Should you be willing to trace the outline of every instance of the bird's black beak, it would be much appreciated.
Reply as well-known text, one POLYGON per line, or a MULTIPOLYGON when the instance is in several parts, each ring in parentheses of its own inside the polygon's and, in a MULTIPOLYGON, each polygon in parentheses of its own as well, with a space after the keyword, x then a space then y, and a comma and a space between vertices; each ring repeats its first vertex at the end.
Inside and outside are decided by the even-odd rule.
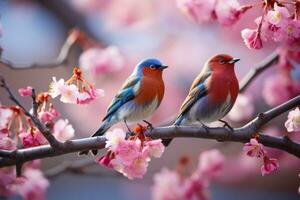
POLYGON ((165 65, 163 65, 158 68, 162 70, 163 70, 169 67, 165 65))
POLYGON ((237 58, 233 58, 232 60, 227 63, 232 64, 233 64, 239 61, 241 59, 237 58))

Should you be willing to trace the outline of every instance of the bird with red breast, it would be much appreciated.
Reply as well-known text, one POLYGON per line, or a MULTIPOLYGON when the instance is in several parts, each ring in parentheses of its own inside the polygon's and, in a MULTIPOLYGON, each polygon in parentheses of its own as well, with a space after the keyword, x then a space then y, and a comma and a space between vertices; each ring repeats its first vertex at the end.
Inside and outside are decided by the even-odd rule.
MULTIPOLYGON (((154 112, 159 106, 163 98, 165 88, 163 78, 162 79, 163 70, 169 66, 163 65, 158 59, 151 58, 140 61, 136 66, 134 70, 130 76, 129 76, 108 107, 106 114, 103 119, 99 128, 91 137, 102 136, 110 127, 119 122, 124 122, 129 130, 127 123, 130 122, 136 122, 142 120, 149 124, 145 119, 153 114, 154 112)), ((78 154, 80 155, 89 153, 87 151, 83 151, 78 154)), ((97 150, 92 150, 92 154, 97 154, 97 150)))
MULTIPOLYGON (((181 107, 174 124, 176 126, 191 124, 197 122, 201 123, 203 127, 207 129, 206 123, 210 123, 216 121, 222 121, 226 127, 232 129, 228 123, 222 119, 231 109, 235 102, 239 92, 239 84, 236 76, 234 67, 236 62, 241 60, 226 54, 221 54, 212 57, 206 62, 200 74, 195 79, 192 84, 188 94, 181 107)), ((172 139, 165 139, 163 142, 165 146, 169 145, 172 139)))

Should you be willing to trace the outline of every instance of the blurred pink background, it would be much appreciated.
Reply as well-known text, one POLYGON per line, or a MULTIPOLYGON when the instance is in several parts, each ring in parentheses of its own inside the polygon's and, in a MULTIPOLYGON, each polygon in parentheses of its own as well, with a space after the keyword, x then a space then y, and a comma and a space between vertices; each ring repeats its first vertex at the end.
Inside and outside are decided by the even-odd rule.
MULTIPOLYGON (((239 81, 257 63, 275 50, 276 46, 268 43, 263 50, 249 50, 244 44, 239 32, 244 28, 253 26, 253 21, 260 9, 253 9, 246 13, 238 23, 231 27, 225 28, 215 23, 208 23, 199 25, 190 20, 179 11, 174 0, 159 1, 111 0, 74 0, 30 1, 20 0, 18 1, 0 1, 0 21, 3 27, 3 36, 0 40, 0 44, 4 51, 1 57, 13 61, 18 67, 33 63, 48 63, 55 59, 66 37, 69 29, 76 26, 94 36, 105 43, 118 47, 125 60, 124 66, 117 71, 97 75, 86 72, 85 76, 98 87, 105 90, 105 97, 98 99, 91 104, 82 106, 78 105, 62 104, 58 100, 54 101, 55 107, 59 109, 63 118, 67 118, 74 127, 76 138, 87 137, 97 129, 110 101, 125 79, 132 71, 136 63, 146 57, 156 57, 169 66, 164 75, 166 90, 164 99, 160 107, 153 117, 148 120, 156 124, 160 124, 169 120, 176 114, 194 78, 200 71, 204 63, 210 56, 220 53, 227 53, 242 60, 235 66, 239 81)), ((219 148, 227 157, 222 177, 217 181, 217 186, 212 188, 214 199, 232 198, 237 190, 241 196, 246 198, 247 194, 258 191, 257 199, 276 197, 264 192, 277 190, 287 195, 296 193, 299 182, 298 176, 300 163, 298 159, 284 153, 272 150, 272 155, 280 159, 280 170, 270 176, 260 177, 260 164, 256 160, 245 156, 242 152, 242 144, 232 143, 220 143, 210 140, 181 138, 175 140, 160 159, 155 159, 151 162, 145 180, 129 181, 121 177, 98 176, 82 178, 71 174, 53 179, 48 193, 49 199, 62 199, 64 190, 60 187, 67 187, 65 199, 72 198, 72 187, 66 186, 82 180, 82 185, 73 186, 82 190, 80 199, 85 199, 90 190, 101 190, 105 197, 111 198, 105 191, 108 185, 119 189, 106 191, 115 192, 115 198, 119 199, 117 194, 123 194, 125 199, 149 199, 149 194, 152 175, 163 167, 174 168, 180 155, 190 155, 196 161, 200 152, 206 149, 219 148)), ((71 58, 67 65, 51 69, 40 69, 12 70, 0 65, 0 73, 5 76, 7 81, 15 92, 20 87, 31 85, 38 91, 47 91, 53 76, 66 79, 71 76, 73 66, 78 66, 78 59, 82 51, 79 47, 71 51, 71 58)), ((275 68, 269 70, 253 81, 245 93, 255 101, 255 114, 269 108, 261 97, 262 81, 271 74, 276 72, 275 68)), ((80 159, 74 153, 58 157, 42 160, 43 169, 47 170, 66 160, 75 160, 80 159)), ((284 133, 283 124, 288 114, 284 114, 270 123, 264 133, 272 134, 276 133, 280 134, 284 133), (277 130, 271 125, 278 125, 277 130)), ((12 104, 1 89, 0 102, 3 104, 12 104)), ((95 164, 92 170, 104 173, 109 171, 95 164)), ((241 126, 245 122, 233 124, 235 126, 241 126)), ((23 101, 29 106, 28 98, 23 101)), ((76 199, 76 189, 72 199, 76 199)), ((89 199, 93 199, 93 191, 89 199)), ((291 199, 297 197, 290 195, 291 199)))

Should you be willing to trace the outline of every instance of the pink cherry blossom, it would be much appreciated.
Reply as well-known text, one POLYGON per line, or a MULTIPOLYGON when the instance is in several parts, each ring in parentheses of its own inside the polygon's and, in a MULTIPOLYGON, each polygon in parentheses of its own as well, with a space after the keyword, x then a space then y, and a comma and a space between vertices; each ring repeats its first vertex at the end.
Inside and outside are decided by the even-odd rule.
POLYGON ((16 141, 5 135, 0 134, 0 149, 8 150, 12 150, 16 149, 17 146, 16 141))
POLYGON ((152 189, 152 199, 159 200, 190 200, 194 199, 205 200, 209 199, 206 191, 211 181, 220 171, 223 165, 224 158, 218 150, 214 149, 201 153, 198 165, 198 168, 195 172, 188 176, 180 171, 178 167, 176 171, 171 171, 165 168, 160 172, 154 175, 154 185, 152 189))
POLYGON ((224 0, 222 1, 218 1, 215 8, 217 19, 221 25, 223 25, 227 26, 232 25, 238 21, 243 13, 244 13, 253 6, 243 6, 242 8, 237 0, 224 0))
POLYGON ((30 86, 25 87, 27 88, 20 88, 18 91, 20 95, 20 96, 24 97, 27 96, 31 96, 32 94, 32 89, 34 89, 30 86))
POLYGON ((4 168, 1 168, 0 171, 0 194, 4 196, 9 196, 14 194, 10 187, 13 183, 16 178, 16 174, 15 171, 16 171, 14 167, 8 167, 4 168))
POLYGON ((280 104, 293 97, 300 93, 300 87, 290 79, 282 74, 277 73, 277 74, 271 76, 265 79, 263 88, 262 93, 263 97, 268 105, 273 106, 280 104))
POLYGON ((32 128, 32 130, 29 129, 28 131, 21 131, 21 133, 19 135, 20 138, 22 143, 25 148, 37 146, 39 146, 47 143, 47 141, 44 137, 40 131, 35 128, 32 128))
POLYGON ((141 141, 139 140, 121 140, 115 150, 116 154, 116 157, 120 159, 125 165, 129 165, 139 156, 141 147, 141 141))
POLYGON ((263 176, 267 175, 265 174, 269 174, 274 171, 275 171, 279 168, 279 164, 278 160, 274 158, 270 158, 266 156, 265 155, 263 159, 264 163, 263 166, 261 168, 262 177, 263 176))
POLYGON ((114 153, 112 151, 108 151, 105 155, 100 157, 97 159, 96 160, 97 163, 104 166, 109 168, 113 168, 113 166, 111 162, 115 157, 114 158, 114 153))
POLYGON ((8 123, 12 117, 13 115, 13 111, 11 109, 7 108, 1 108, 0 106, 0 130, 3 129, 7 128, 8 123))
POLYGON ((53 80, 50 84, 49 88, 49 93, 52 98, 54 98, 60 95, 61 95, 60 101, 64 103, 79 104, 87 104, 99 97, 105 96, 104 95, 104 91, 101 89, 95 89, 95 87, 87 82, 82 76, 82 71, 78 68, 74 68, 73 72, 73 76, 66 82, 62 79, 61 78, 58 82, 54 76, 53 80), (80 84, 81 82, 81 88, 77 83, 77 86, 73 84, 72 84, 75 80, 79 81, 80 84))
POLYGON ((198 169, 198 173, 205 175, 208 179, 214 178, 214 177, 218 175, 223 167, 223 164, 225 159, 221 152, 215 149, 211 149, 213 150, 208 150, 201 153, 199 159, 198 169))
POLYGON ((161 157, 165 149, 165 147, 162 143, 162 140, 160 139, 155 140, 145 141, 144 144, 145 148, 148 148, 149 153, 149 157, 150 156, 158 158, 161 157))
POLYGON ((288 49, 297 53, 298 52, 300 52, 300 37, 296 38, 292 39, 294 40, 289 40, 286 42, 286 46, 288 49))
POLYGON ((106 148, 108 148, 108 151, 106 155, 96 159, 96 162, 109 168, 112 168, 121 173, 130 179, 138 178, 142 178, 146 172, 149 163, 152 157, 160 157, 164 151, 164 147, 161 140, 152 140, 146 137, 142 138, 138 137, 142 132, 136 133, 136 136, 129 137, 126 141, 126 133, 121 129, 115 129, 112 131, 108 131, 105 135, 107 140, 106 143, 106 148))
POLYGON ((243 94, 239 94, 235 103, 233 107, 229 113, 228 114, 229 119, 233 121, 239 121, 248 120, 253 114, 254 110, 254 106, 251 98, 243 94))
POLYGON ((264 149, 264 146, 260 143, 255 138, 251 138, 249 143, 244 144, 243 150, 245 151, 248 156, 253 157, 261 157, 265 156, 266 152, 264 149))
POLYGON ((288 132, 295 132, 300 131, 300 111, 299 107, 298 107, 293 110, 289 112, 287 121, 285 122, 285 126, 288 132))
POLYGON ((262 16, 258 17, 254 20, 254 21, 258 27, 261 26, 259 34, 261 38, 261 40, 266 41, 270 38, 274 39, 274 32, 278 30, 279 28, 271 24, 264 18, 262 20, 262 16))
POLYGON ((199 177, 198 174, 194 174, 189 178, 187 179, 184 186, 185 187, 184 191, 185 191, 184 197, 185 195, 185 199, 189 200, 196 199, 203 200, 207 200, 209 199, 205 191, 208 186, 208 182, 207 181, 202 179, 202 177, 199 177))
POLYGON ((99 97, 103 97, 104 95, 104 90, 100 89, 95 89, 94 86, 90 86, 90 91, 86 90, 83 92, 79 93, 79 94, 77 98, 77 104, 87 104, 99 97))
POLYGON ((300 34, 300 21, 296 20, 287 20, 287 22, 280 28, 273 32, 274 36, 274 38, 273 36, 274 41, 279 42, 286 42, 284 43, 293 42, 297 38, 299 38, 300 34))
POLYGON ((258 34, 257 30, 247 29, 243 29, 241 33, 242 37, 243 38, 246 45, 249 49, 261 49, 263 47, 261 37, 259 33, 258 34))
POLYGON ((125 165, 121 159, 119 158, 121 157, 116 157, 112 159, 111 159, 109 164, 108 165, 109 169, 111 165, 113 169, 121 173, 125 176, 127 176, 123 173, 125 166, 125 165))
POLYGON ((110 131, 106 132, 105 136, 107 140, 106 142, 106 146, 104 147, 109 148, 111 148, 114 152, 120 142, 124 140, 125 140, 126 134, 127 133, 123 131, 123 130, 119 128, 116 128, 112 131, 110 131))
POLYGON ((54 98, 60 95, 61 93, 61 88, 65 86, 65 82, 64 79, 59 79, 61 80, 57 81, 56 77, 52 77, 52 80, 54 80, 50 83, 49 88, 49 95, 53 98, 54 98))
POLYGON ((25 200, 45 200, 46 189, 47 189, 49 185, 49 181, 45 178, 41 171, 38 169, 26 168, 23 173, 24 178, 23 178, 19 181, 18 182, 13 184, 11 189, 22 196, 25 200))
POLYGON ((272 24, 277 26, 280 27, 285 24, 288 19, 290 16, 288 9, 285 7, 278 6, 278 5, 276 2, 274 5, 274 10, 272 10, 268 11, 267 16, 267 21, 272 24))
POLYGON ((39 112, 38 115, 39 119, 43 121, 44 122, 51 121, 57 117, 59 116, 59 112, 57 112, 54 108, 50 108, 49 110, 39 112))
POLYGON ((127 29, 134 30, 142 30, 152 25, 155 19, 155 5, 153 1, 146 1, 126 0, 122 0, 122 4, 118 1, 109 1, 109 6, 105 10, 104 25, 107 30, 116 30, 114 29, 121 30, 127 29))
POLYGON ((282 28, 285 32, 288 37, 288 39, 290 39, 299 38, 300 36, 300 20, 288 20, 288 21, 282 28))
POLYGON ((75 132, 72 126, 73 125, 68 124, 69 122, 66 118, 65 120, 59 119, 54 125, 53 132, 53 136, 54 134, 55 138, 61 142, 65 142, 65 141, 70 139, 74 137, 74 132, 75 132))
POLYGON ((79 92, 77 86, 73 84, 68 85, 63 81, 65 80, 61 79, 58 81, 57 82, 56 77, 53 77, 53 81, 50 83, 49 90, 49 95, 53 98, 57 97, 57 96, 61 95, 60 101, 61 101, 64 103, 73 103, 71 104, 77 103, 77 99, 79 95, 79 92))
POLYGON ((125 165, 121 173, 130 179, 138 178, 142 178, 146 172, 147 170, 148 164, 150 160, 149 156, 147 152, 139 152, 139 154, 129 165, 125 165))
POLYGON ((125 63, 124 57, 122 55, 117 47, 113 46, 109 46, 109 47, 102 49, 104 48, 91 48, 85 51, 80 55, 79 59, 79 63, 82 69, 86 71, 88 71, 95 75, 107 73, 116 72, 120 70, 124 67, 125 63))
POLYGON ((65 85, 60 88, 61 96, 60 101, 64 103, 69 103, 73 104, 77 103, 78 95, 79 97, 79 92, 77 86, 76 86, 73 84, 69 85, 65 85))
POLYGON ((185 200, 184 182, 176 171, 171 171, 165 168, 158 172, 160 173, 155 174, 153 180, 154 180, 154 184, 152 188, 152 199, 157 200, 185 200))
POLYGON ((217 0, 209 0, 205 1, 201 0, 177 0, 177 7, 181 10, 188 16, 198 23, 200 23, 214 19, 216 17, 215 15, 215 11, 214 11, 217 0))
POLYGON ((185 14, 192 18, 195 21, 199 23, 215 19, 217 19, 221 25, 227 26, 232 25, 238 21, 243 13, 245 13, 248 9, 252 7, 253 6, 240 6, 239 2, 236 0, 225 0, 221 1, 217 0, 210 0, 206 1, 198 0, 177 0, 177 7, 182 10, 185 14))

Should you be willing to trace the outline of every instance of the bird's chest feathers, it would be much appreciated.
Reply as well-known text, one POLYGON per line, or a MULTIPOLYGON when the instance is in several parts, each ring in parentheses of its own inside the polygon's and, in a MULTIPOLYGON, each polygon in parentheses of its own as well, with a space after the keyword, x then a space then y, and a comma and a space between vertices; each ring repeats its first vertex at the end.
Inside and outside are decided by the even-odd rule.
POLYGON ((149 104, 157 98, 158 103, 157 107, 159 105, 163 97, 164 93, 164 84, 162 78, 149 76, 143 76, 138 86, 138 88, 136 88, 136 95, 135 102, 139 104, 149 104))
POLYGON ((209 88, 209 96, 210 100, 216 103, 224 102, 228 100, 228 96, 229 97, 233 104, 234 103, 236 99, 238 92, 238 82, 235 75, 234 74, 230 76, 226 75, 225 77, 224 73, 214 73, 216 74, 212 74, 212 77, 210 81, 209 88))

